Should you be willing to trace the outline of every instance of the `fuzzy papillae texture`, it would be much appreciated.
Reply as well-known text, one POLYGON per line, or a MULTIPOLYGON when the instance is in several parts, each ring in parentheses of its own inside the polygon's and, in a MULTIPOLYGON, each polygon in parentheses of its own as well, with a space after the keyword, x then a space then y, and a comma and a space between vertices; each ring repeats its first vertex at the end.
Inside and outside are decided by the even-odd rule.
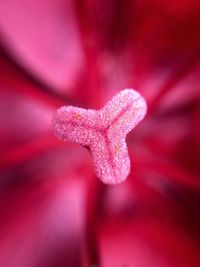
POLYGON ((96 174, 100 179, 103 182, 107 184, 116 184, 120 183, 126 179, 130 171, 130 162, 126 142, 126 136, 144 117, 146 113, 147 107, 145 99, 135 90, 131 89, 124 89, 112 98, 102 109, 98 110, 87 109, 71 106, 64 106, 59 109, 58 110, 53 119, 53 129, 57 137, 66 141, 75 142, 88 147, 91 152, 94 167, 96 174))

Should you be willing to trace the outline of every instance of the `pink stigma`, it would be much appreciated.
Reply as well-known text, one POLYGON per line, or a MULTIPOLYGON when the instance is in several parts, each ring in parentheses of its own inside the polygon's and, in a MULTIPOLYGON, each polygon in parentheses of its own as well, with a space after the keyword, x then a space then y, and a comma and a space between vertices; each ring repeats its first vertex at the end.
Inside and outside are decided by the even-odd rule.
POLYGON ((138 92, 132 89, 124 89, 112 98, 104 107, 99 110, 82 109, 82 108, 71 106, 64 106, 58 109, 53 119, 53 128, 56 136, 65 141, 75 142, 85 146, 89 147, 92 157, 94 167, 96 174, 103 183, 110 184, 115 184, 120 183, 126 179, 130 171, 130 162, 126 142, 125 143, 126 136, 145 116, 147 109, 146 101, 138 92))

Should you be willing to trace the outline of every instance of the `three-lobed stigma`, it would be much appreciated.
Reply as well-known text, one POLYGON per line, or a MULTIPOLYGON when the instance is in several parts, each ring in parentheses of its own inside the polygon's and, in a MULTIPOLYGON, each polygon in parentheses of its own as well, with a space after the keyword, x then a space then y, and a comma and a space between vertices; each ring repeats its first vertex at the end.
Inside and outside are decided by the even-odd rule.
POLYGON ((126 179, 130 171, 130 162, 126 142, 125 143, 126 136, 145 116, 147 109, 146 101, 136 90, 130 89, 124 89, 114 96, 104 107, 99 110, 84 109, 72 106, 64 106, 58 109, 53 119, 53 129, 56 136, 65 141, 75 142, 88 147, 91 153, 94 167, 96 174, 103 183, 110 184, 116 184, 120 183, 126 179))

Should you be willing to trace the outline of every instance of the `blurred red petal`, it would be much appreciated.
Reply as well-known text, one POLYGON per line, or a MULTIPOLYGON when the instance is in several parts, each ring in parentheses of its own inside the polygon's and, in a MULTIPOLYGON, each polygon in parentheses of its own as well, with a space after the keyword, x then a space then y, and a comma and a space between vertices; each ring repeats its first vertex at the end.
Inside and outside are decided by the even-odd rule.
POLYGON ((42 266, 51 267, 64 266, 79 267, 84 265, 87 258, 85 247, 86 205, 88 186, 85 178, 86 174, 91 175, 87 170, 81 171, 84 153, 80 155, 77 162, 77 152, 73 155, 67 153, 62 149, 51 152, 47 152, 30 161, 1 171, 0 192, 0 212, 1 214, 0 227, 1 242, 0 247, 0 261, 3 266, 42 266))
POLYGON ((4 44, 8 50, 19 64, 24 66, 37 77, 47 84, 61 90, 70 91, 75 85, 82 69, 84 64, 84 57, 81 45, 80 38, 75 17, 75 13, 73 5, 73 1, 56 0, 50 1, 48 0, 35 2, 34 0, 25 0, 9 1, 5 0, 0 2, 0 21, 1 33, 4 39, 4 44))
POLYGON ((126 267, 130 266, 141 267, 179 267, 177 266, 186 267, 190 266, 193 267, 198 267, 200 263, 199 256, 199 249, 198 244, 193 241, 189 235, 175 225, 169 225, 151 220, 146 219, 145 221, 139 221, 135 220, 127 223, 119 223, 115 222, 103 225, 99 234, 99 242, 100 266, 105 267, 126 267))

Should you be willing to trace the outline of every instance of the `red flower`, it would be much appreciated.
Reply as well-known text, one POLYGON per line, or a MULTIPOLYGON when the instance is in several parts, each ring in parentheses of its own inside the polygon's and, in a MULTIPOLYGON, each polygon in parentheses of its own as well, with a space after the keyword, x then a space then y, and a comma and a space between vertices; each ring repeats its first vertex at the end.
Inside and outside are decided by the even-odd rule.
POLYGON ((2 0, 0 4, 0 32, 1 36, 0 79, 0 145, 1 149, 0 164, 0 267, 60 267, 64 266, 141 267, 196 267, 200 265, 199 250, 200 234, 199 227, 200 181, 199 142, 200 96, 199 84, 200 76, 199 46, 200 7, 197 0, 176 1, 136 0, 119 1, 45 0, 36 2, 32 0, 2 0), (110 97, 123 88, 135 88, 145 96, 149 107, 149 111, 144 121, 127 138, 132 166, 132 170, 126 182, 116 186, 106 186, 95 178, 88 151, 77 145, 58 141, 53 135, 51 129, 52 116, 57 108, 67 104, 96 109, 102 106, 110 97))

